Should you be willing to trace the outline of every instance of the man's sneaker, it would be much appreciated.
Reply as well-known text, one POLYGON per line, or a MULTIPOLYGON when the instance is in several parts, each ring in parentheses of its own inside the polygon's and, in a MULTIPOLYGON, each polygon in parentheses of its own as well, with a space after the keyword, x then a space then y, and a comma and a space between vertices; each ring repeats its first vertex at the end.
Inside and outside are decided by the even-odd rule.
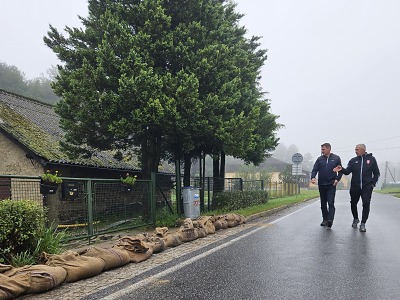
POLYGON ((327 223, 326 227, 327 225, 327 229, 331 229, 333 222, 330 220, 328 220, 327 223))
POLYGON ((360 232, 366 232, 366 230, 365 223, 361 223, 359 228, 360 232))
POLYGON ((355 228, 357 228, 358 222, 359 224, 359 219, 353 219, 352 227, 355 228))
POLYGON ((323 220, 321 224, 319 225, 322 226, 327 226, 328 221, 327 220, 323 220))

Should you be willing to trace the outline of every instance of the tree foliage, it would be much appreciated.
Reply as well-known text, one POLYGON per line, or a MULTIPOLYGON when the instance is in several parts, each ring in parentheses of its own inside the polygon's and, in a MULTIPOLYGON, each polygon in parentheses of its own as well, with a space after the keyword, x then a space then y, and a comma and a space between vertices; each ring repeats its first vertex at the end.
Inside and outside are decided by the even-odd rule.
POLYGON ((45 77, 44 75, 30 80, 26 79, 25 74, 21 71, 15 66, 10 66, 5 63, 0 62, 0 89, 31 98, 45 102, 45 103, 54 104, 60 99, 56 96, 51 87, 51 68, 49 71, 50 78, 45 77))
POLYGON ((80 17, 84 28, 65 28, 68 37, 63 36, 52 25, 44 41, 65 64, 59 67, 59 74, 53 86, 56 93, 64 99, 55 107, 61 118, 61 126, 66 132, 66 142, 63 147, 75 156, 81 151, 80 145, 86 145, 94 149, 119 151, 120 158, 132 149, 138 149, 144 172, 156 171, 161 158, 174 160, 185 155, 190 159, 202 153, 213 154, 225 153, 256 163, 261 162, 276 145, 278 141, 274 132, 281 126, 275 122, 278 117, 269 113, 269 103, 264 99, 259 85, 260 69, 266 59, 266 50, 259 50, 258 37, 245 38, 246 29, 238 25, 241 15, 235 12, 235 6, 231 1, 217 0, 172 1, 162 0, 89 0, 89 13, 86 18, 80 17))

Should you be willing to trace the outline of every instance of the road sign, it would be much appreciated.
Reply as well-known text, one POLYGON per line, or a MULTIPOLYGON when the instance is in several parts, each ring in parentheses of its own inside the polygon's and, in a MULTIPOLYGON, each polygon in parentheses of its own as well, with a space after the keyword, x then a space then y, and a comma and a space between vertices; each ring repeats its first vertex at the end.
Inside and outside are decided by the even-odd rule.
POLYGON ((298 175, 302 175, 302 165, 300 164, 292 164, 292 174, 293 176, 298 175))
POLYGON ((295 164, 299 164, 303 161, 303 157, 300 153, 296 153, 294 154, 293 154, 292 158, 292 162, 295 164))

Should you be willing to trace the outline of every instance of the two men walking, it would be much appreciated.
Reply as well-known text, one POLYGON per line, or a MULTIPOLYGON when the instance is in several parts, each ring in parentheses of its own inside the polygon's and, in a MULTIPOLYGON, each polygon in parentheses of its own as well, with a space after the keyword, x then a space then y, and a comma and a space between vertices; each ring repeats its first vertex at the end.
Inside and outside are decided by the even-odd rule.
POLYGON ((318 184, 321 202, 321 208, 323 219, 321 226, 326 226, 331 229, 335 213, 335 208, 334 204, 337 184, 340 180, 343 174, 346 175, 352 174, 350 191, 351 205, 351 210, 353 217, 352 227, 357 228, 359 220, 357 205, 361 196, 363 205, 361 223, 359 228, 360 232, 366 232, 366 223, 369 216, 371 199, 373 188, 375 187, 380 175, 379 167, 375 158, 372 154, 366 152, 366 146, 363 144, 356 145, 355 150, 356 156, 349 161, 346 168, 342 167, 340 157, 331 152, 331 146, 329 143, 321 144, 321 151, 322 155, 315 162, 311 175, 311 183, 316 184, 316 176, 318 172, 318 184))

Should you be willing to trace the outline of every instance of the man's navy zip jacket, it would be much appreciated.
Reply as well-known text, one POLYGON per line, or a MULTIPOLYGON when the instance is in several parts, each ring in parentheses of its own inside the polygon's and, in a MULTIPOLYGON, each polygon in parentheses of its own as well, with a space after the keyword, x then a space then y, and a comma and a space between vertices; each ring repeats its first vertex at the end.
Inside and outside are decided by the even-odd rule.
POLYGON ((367 185, 371 183, 375 186, 378 180, 380 173, 376 159, 372 155, 372 153, 368 153, 361 156, 357 156, 351 159, 348 164, 347 168, 343 168, 340 172, 346 175, 352 174, 351 185, 357 187, 362 187, 367 185))
POLYGON ((315 163, 311 173, 311 178, 316 178, 318 172, 318 185, 331 185, 336 180, 340 181, 342 174, 340 173, 333 172, 333 170, 336 166, 341 165, 341 160, 339 156, 332 153, 330 153, 329 158, 323 155, 318 158, 315 163))

